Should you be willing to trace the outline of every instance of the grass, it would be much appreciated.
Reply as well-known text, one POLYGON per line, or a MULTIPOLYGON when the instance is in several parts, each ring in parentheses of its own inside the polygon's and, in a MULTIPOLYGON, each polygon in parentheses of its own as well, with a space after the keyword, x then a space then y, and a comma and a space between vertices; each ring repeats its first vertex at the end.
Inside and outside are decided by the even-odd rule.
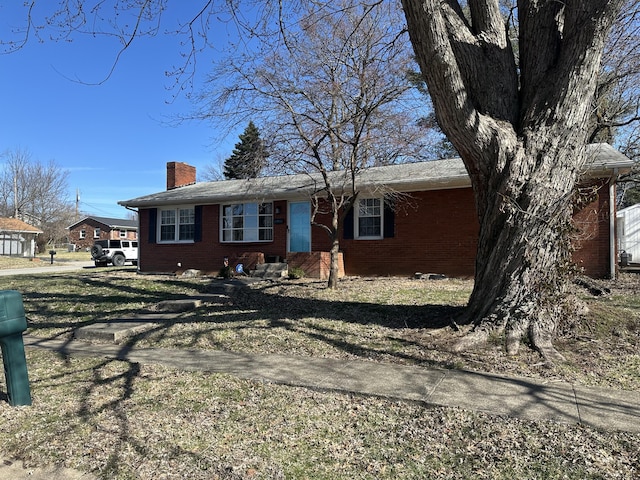
MULTIPOLYGON (((554 478, 585 479, 608 478, 632 479, 640 477, 640 435, 600 431, 580 426, 497 417, 455 409, 429 408, 422 404, 246 381, 225 375, 178 371, 163 367, 100 359, 69 357, 28 349, 27 354, 34 406, 16 409, 0 402, 0 449, 7 457, 23 459, 28 466, 65 465, 108 479, 209 479, 213 478, 360 479, 399 478, 468 479, 554 478)), ((344 280, 337 292, 328 291, 321 283, 309 280, 257 285, 217 306, 206 306, 182 315, 178 320, 131 339, 133 345, 175 348, 219 348, 235 351, 365 359, 372 361, 436 366, 545 377, 618 388, 639 389, 640 365, 638 361, 640 286, 633 277, 619 283, 609 298, 589 299, 591 315, 557 344, 569 361, 551 369, 525 347, 517 358, 505 357, 499 341, 481 351, 453 354, 448 347, 458 334, 448 327, 450 317, 460 311, 471 289, 470 281, 454 280, 439 282, 387 278, 344 280)), ((136 275, 132 268, 86 270, 72 274, 23 275, 2 278, 4 287, 22 291, 31 335, 69 339, 77 326, 140 312, 160 301, 211 291, 212 279, 136 275)))
POLYGON ((443 408, 430 409, 418 404, 244 381, 225 375, 183 372, 160 367, 84 358, 61 358, 46 352, 28 350, 35 404, 28 408, 0 407, 2 430, 0 448, 9 455, 22 457, 27 465, 57 464, 93 472, 104 479, 152 478, 199 479, 222 478, 315 478, 338 479, 422 478, 491 479, 533 478, 633 478, 638 472, 637 451, 640 441, 637 435, 604 432, 550 422, 531 422, 443 408))
MULTIPOLYGON (((450 347, 460 335, 449 328, 450 321, 460 312, 471 290, 472 282, 467 280, 430 281, 391 278, 345 280, 338 291, 327 290, 323 282, 307 280, 278 283, 259 283, 243 293, 216 306, 205 306, 132 338, 131 343, 145 347, 220 349, 252 353, 273 353, 340 358, 363 358, 373 361, 476 370, 566 381, 585 385, 640 390, 640 305, 635 294, 630 294, 626 285, 608 297, 589 300, 591 314, 572 331, 556 342, 568 362, 551 368, 542 362, 537 353, 524 346, 516 357, 505 357, 502 338, 496 336, 485 348, 455 354, 450 347)), ((161 300, 205 293, 211 289, 212 279, 136 275, 134 267, 97 269, 69 275, 24 275, 7 278, 5 286, 22 291, 32 334, 48 337, 71 338, 76 327, 135 314, 150 308, 161 300)))

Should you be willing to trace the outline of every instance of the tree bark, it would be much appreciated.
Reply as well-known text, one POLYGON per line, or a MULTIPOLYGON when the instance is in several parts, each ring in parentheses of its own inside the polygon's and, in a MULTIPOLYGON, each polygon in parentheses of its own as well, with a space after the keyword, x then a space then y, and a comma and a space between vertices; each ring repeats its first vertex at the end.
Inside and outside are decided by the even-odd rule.
POLYGON ((328 281, 328 288, 337 288, 338 281, 339 277, 339 240, 335 237, 332 242, 330 253, 330 269, 328 281))
POLYGON ((439 123, 462 157, 471 179, 480 226, 474 289, 463 319, 475 327, 457 346, 460 350, 486 340, 491 331, 504 330, 507 353, 515 354, 523 336, 549 361, 561 358, 551 343, 556 329, 563 316, 571 314, 567 295, 570 267, 570 241, 573 192, 583 168, 587 118, 605 38, 623 0, 519 1, 519 65, 496 0, 468 0, 472 18, 467 19, 456 0, 402 0, 412 44, 433 101, 439 123))

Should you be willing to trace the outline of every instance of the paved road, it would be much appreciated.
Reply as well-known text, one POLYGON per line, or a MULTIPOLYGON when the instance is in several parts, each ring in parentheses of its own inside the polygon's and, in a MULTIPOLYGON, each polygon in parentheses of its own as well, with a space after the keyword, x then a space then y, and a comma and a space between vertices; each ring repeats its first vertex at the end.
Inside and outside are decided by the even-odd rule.
POLYGON ((43 263, 42 266, 25 268, 5 269, 0 269, 0 276, 10 276, 24 274, 30 274, 53 273, 79 270, 85 268, 95 268, 94 261, 81 261, 59 262, 54 261, 54 264, 47 263, 43 263))

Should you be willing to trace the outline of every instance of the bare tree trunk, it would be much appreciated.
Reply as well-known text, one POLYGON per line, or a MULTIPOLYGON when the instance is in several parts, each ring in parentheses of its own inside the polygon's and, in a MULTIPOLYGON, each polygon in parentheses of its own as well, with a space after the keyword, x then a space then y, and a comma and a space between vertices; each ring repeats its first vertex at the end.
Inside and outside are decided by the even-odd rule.
MULTIPOLYGON (((330 268, 328 282, 328 288, 336 289, 338 285, 339 269, 339 229, 340 213, 338 207, 336 206, 332 209, 332 222, 330 238, 331 238, 330 261, 330 268)), ((331 197, 331 201, 336 205, 336 197, 331 197)))
POLYGON ((567 0, 560 2, 519 1, 519 62, 517 66, 498 0, 468 0, 471 16, 467 18, 456 0, 402 0, 412 44, 433 100, 439 123, 462 157, 471 179, 480 225, 474 289, 464 319, 475 327, 457 346, 460 350, 486 340, 490 331, 504 330, 507 353, 516 353, 521 339, 526 336, 547 360, 562 358, 551 344, 557 325, 570 311, 566 306, 572 303, 566 294, 569 277, 572 197, 576 183, 582 171, 587 120, 605 38, 623 0, 567 0))
POLYGON ((476 326, 474 332, 459 343, 458 349, 464 349, 479 341, 484 341, 491 331, 504 329, 506 333, 506 349, 509 354, 517 353, 521 338, 525 337, 549 360, 560 358, 551 343, 557 325, 570 311, 573 301, 567 297, 567 287, 572 272, 570 235, 572 231, 571 217, 573 193, 577 176, 575 172, 580 171, 583 155, 578 151, 568 151, 550 141, 528 142, 528 149, 517 148, 509 162, 512 166, 508 176, 491 179, 483 186, 478 179, 477 187, 487 192, 477 197, 485 201, 477 206, 481 223, 476 262, 475 284, 463 320, 476 326), (549 152, 568 159, 561 164, 553 161, 554 154, 549 152), (490 188, 491 184, 499 186, 495 190, 490 188), (545 155, 548 160, 539 162, 545 155))
POLYGON ((330 252, 330 267, 328 283, 328 288, 337 288, 338 284, 339 274, 339 241, 337 238, 333 240, 330 252))

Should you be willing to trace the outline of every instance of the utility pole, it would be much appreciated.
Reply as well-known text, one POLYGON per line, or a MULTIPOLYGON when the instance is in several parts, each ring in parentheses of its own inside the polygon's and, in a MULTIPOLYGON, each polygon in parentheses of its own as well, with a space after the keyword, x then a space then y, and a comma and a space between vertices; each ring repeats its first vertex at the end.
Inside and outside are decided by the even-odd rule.
POLYGON ((19 210, 18 207, 18 195, 17 176, 17 172, 14 172, 13 184, 14 188, 14 218, 18 219, 19 210))

